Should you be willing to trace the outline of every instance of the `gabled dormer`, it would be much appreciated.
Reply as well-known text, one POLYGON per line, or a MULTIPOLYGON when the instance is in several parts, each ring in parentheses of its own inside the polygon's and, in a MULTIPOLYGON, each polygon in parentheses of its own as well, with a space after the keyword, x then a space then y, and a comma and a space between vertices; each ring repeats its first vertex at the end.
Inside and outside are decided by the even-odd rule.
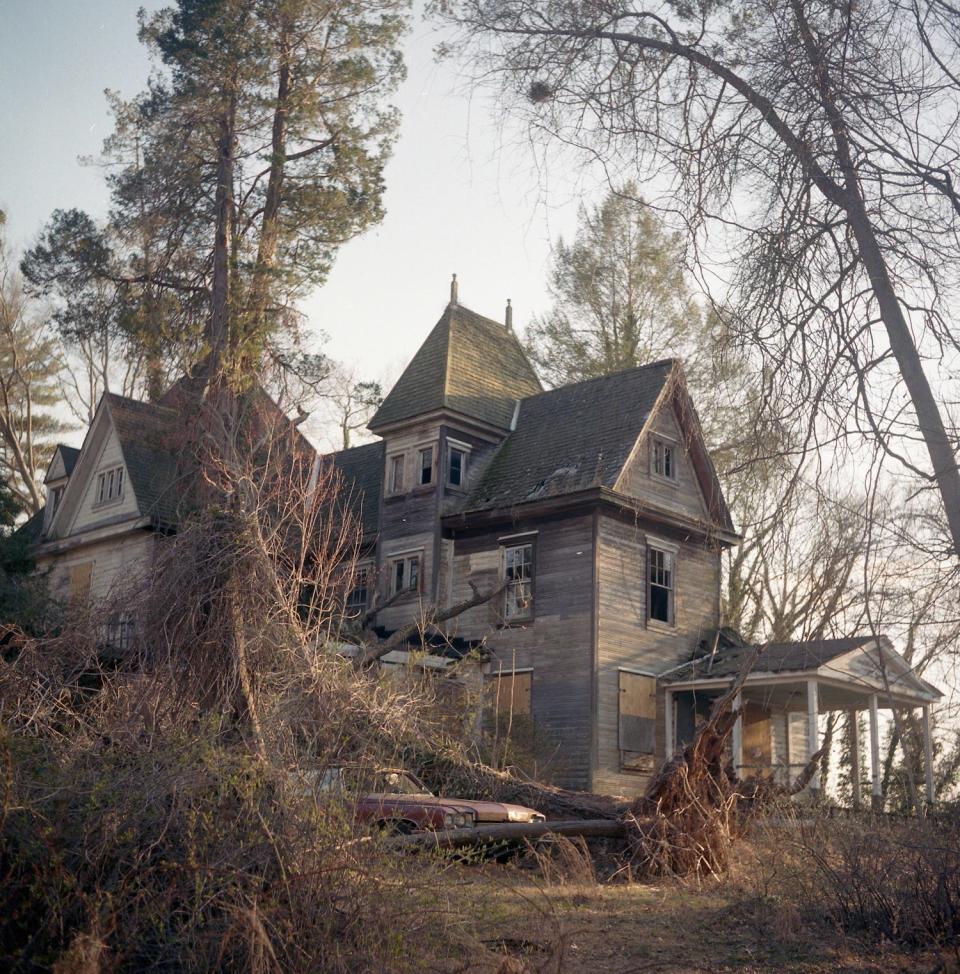
POLYGON ((73 471, 80 453, 79 449, 62 444, 58 444, 53 455, 44 480, 45 494, 46 494, 42 532, 45 535, 62 500, 70 477, 73 471))

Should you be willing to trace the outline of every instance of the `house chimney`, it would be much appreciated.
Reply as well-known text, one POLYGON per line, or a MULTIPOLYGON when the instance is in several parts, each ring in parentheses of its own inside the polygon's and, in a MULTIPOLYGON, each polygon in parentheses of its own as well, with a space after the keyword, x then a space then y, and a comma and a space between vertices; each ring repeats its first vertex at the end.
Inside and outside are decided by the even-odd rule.
POLYGON ((450 287, 450 305, 458 305, 458 285, 456 272, 452 276, 450 287))
POLYGON ((513 311, 511 303, 511 299, 508 298, 505 313, 505 326, 508 331, 512 331, 513 319, 513 311))

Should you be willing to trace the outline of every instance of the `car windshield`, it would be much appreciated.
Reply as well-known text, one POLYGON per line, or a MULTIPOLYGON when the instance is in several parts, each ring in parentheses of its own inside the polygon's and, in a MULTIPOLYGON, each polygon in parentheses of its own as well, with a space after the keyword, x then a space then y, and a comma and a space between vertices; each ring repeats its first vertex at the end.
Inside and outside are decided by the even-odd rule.
POLYGON ((429 789, 413 775, 404 771, 371 769, 343 768, 341 774, 343 789, 347 793, 359 795, 369 794, 431 795, 429 789))

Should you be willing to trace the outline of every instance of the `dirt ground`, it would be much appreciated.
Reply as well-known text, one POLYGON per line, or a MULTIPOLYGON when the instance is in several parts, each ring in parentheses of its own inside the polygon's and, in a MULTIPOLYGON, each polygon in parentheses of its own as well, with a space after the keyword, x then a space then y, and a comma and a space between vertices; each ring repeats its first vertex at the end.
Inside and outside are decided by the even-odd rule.
POLYGON ((447 970, 524 974, 543 971, 570 974, 639 974, 643 972, 794 972, 798 974, 837 972, 955 972, 959 968, 931 953, 907 952, 894 946, 859 941, 821 924, 811 924, 728 883, 697 889, 673 883, 659 885, 578 883, 546 886, 523 869, 488 865, 464 869, 458 886, 458 900, 481 904, 473 949, 447 970))

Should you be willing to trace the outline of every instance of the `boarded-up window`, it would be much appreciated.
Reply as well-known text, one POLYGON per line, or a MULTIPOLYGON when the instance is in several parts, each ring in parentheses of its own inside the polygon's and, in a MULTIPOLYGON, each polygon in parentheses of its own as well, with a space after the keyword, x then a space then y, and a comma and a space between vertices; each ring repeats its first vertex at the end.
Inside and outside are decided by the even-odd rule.
POLYGON ((770 714, 768 710, 752 702, 747 702, 744 708, 742 746, 742 763, 748 773, 769 775, 772 763, 772 755, 771 742, 772 738, 770 714))
POLYGON ((70 566, 69 571, 69 597, 71 602, 78 605, 85 604, 88 600, 90 592, 93 564, 92 560, 70 566))
POLYGON ((646 770, 655 749, 656 705, 656 678, 620 670, 619 677, 619 745, 622 755, 622 765, 626 769, 646 770))
POLYGON ((487 702, 492 711, 498 714, 532 715, 532 671, 504 673, 490 677, 487 686, 487 702))

